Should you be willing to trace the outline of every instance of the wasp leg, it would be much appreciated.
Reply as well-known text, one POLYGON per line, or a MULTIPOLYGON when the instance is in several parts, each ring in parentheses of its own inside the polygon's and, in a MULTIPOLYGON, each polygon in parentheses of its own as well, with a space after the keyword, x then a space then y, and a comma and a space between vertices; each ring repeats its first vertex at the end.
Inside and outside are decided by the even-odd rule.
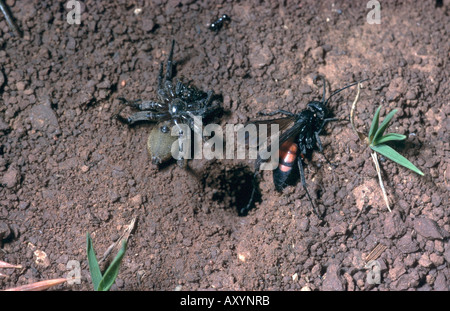
POLYGON ((337 118, 327 118, 326 120, 325 118, 320 128, 314 133, 319 151, 325 159, 329 165, 334 166, 332 167, 337 167, 337 165, 333 163, 330 162, 323 152, 323 148, 319 135, 326 123, 340 120, 337 118))
POLYGON ((312 198, 311 197, 307 188, 307 186, 305 178, 303 165, 301 157, 298 157, 298 164, 301 181, 303 187, 306 192, 308 198, 311 204, 313 213, 317 215, 321 220, 322 218, 319 213, 317 208, 313 202, 312 198))
POLYGON ((319 153, 324 157, 327 163, 335 168, 337 167, 337 164, 331 163, 328 158, 327 158, 323 152, 323 146, 319 136, 319 132, 315 132, 315 136, 319 153))
POLYGON ((338 118, 328 118, 324 119, 322 127, 327 123, 330 122, 337 121, 341 120, 338 118))
POLYGON ((316 132, 316 135, 319 135, 323 129, 326 124, 326 123, 334 121, 337 121, 341 119, 335 118, 327 118, 325 119, 324 119, 320 127, 316 132))

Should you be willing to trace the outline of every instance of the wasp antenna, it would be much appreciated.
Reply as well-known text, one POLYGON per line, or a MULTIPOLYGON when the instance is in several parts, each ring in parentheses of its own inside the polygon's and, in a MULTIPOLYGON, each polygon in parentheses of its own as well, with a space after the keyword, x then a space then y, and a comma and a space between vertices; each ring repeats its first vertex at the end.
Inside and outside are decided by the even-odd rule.
POLYGON ((324 104, 327 104, 328 102, 331 98, 333 96, 337 94, 346 89, 355 85, 363 82, 368 80, 370 79, 363 79, 365 80, 361 80, 357 82, 355 82, 344 87, 338 90, 337 90, 331 94, 325 102, 324 104))

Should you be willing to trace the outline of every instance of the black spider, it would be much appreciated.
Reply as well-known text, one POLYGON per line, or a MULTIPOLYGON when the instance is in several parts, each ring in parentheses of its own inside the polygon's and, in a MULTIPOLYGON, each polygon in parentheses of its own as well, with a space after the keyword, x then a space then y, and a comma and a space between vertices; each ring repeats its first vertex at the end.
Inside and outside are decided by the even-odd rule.
POLYGON ((171 145, 179 138, 175 136, 171 136, 171 128, 176 125, 179 130, 179 135, 183 134, 181 129, 178 125, 183 124, 187 124, 193 131, 194 127, 194 116, 205 118, 212 115, 218 108, 217 105, 213 105, 214 96, 212 91, 204 92, 189 84, 185 84, 179 80, 172 82, 174 65, 176 64, 172 61, 175 41, 172 41, 172 45, 167 62, 165 75, 164 76, 163 62, 161 62, 158 80, 158 88, 157 92, 159 101, 143 100, 137 100, 130 102, 122 98, 118 98, 125 104, 139 110, 139 111, 126 118, 121 116, 119 112, 116 116, 121 122, 131 125, 140 122, 158 122, 158 125, 150 134, 148 142, 148 149, 154 164, 160 164, 171 158, 171 145))

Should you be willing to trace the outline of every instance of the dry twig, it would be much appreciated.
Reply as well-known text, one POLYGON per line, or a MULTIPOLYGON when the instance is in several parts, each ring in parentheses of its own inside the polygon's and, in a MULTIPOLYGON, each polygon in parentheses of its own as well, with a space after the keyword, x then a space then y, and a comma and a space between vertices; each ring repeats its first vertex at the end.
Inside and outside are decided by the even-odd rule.
MULTIPOLYGON (((357 131, 354 122, 354 118, 355 114, 356 106, 359 100, 360 91, 360 87, 361 83, 358 83, 357 94, 354 101, 353 102, 350 114, 350 120, 352 128, 354 131, 358 136, 361 141, 368 143, 368 139, 367 136, 362 133, 357 131)), ((391 208, 390 207, 389 202, 383 182, 381 174, 381 171, 376 153, 372 152, 371 154, 378 176, 380 187, 381 187, 384 200, 389 211, 391 212, 391 208)))
POLYGON ((101 259, 99 260, 99 264, 106 260, 111 254, 114 249, 117 248, 117 250, 122 246, 122 242, 124 241, 128 242, 129 237, 134 228, 136 223, 137 217, 135 217, 124 231, 118 240, 111 245, 110 245, 103 255, 101 259))
POLYGON ((381 244, 377 244, 377 246, 366 256, 365 261, 367 263, 373 260, 374 260, 378 259, 381 255, 387 248, 385 245, 381 244))

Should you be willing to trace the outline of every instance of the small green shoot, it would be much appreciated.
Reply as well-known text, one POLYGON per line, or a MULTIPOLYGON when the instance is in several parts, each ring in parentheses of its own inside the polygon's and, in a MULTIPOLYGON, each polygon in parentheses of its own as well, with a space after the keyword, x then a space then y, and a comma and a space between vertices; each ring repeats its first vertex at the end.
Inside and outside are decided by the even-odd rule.
POLYGON ((399 141, 407 139, 405 135, 394 133, 383 135, 390 122, 397 111, 397 109, 390 112, 385 118, 381 124, 379 124, 379 118, 381 109, 380 105, 374 115, 368 135, 362 133, 357 131, 354 122, 354 114, 359 98, 361 83, 358 84, 357 94, 351 108, 350 117, 350 121, 353 129, 360 139, 366 143, 373 151, 371 154, 378 176, 380 185, 386 205, 389 211, 391 211, 388 198, 384 187, 377 155, 378 153, 407 168, 422 176, 425 174, 421 171, 408 160, 388 145, 385 144, 390 141, 399 141))
POLYGON ((405 140, 407 136, 395 133, 391 133, 383 135, 385 131, 397 110, 397 108, 389 113, 379 126, 379 116, 381 108, 381 104, 376 112, 370 128, 368 139, 369 147, 376 152, 409 169, 420 175, 424 175, 425 174, 421 171, 408 160, 397 152, 391 147, 385 144, 390 141, 398 141, 405 140))
POLYGON ((87 252, 89 268, 91 275, 91 277, 95 291, 108 291, 114 283, 119 271, 121 262, 125 254, 127 244, 126 240, 123 241, 122 246, 118 253, 109 266, 103 276, 102 276, 94 249, 93 250, 92 240, 88 232, 87 235, 87 252))

